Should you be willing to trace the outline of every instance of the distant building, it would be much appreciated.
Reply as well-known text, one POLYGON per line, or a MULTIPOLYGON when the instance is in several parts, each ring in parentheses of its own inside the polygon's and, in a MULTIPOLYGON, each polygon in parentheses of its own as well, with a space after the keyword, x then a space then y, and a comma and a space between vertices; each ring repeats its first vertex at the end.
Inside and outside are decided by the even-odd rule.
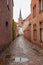
POLYGON ((23 21, 23 30, 24 32, 29 25, 31 21, 31 13, 30 15, 26 17, 23 21))
POLYGON ((18 23, 19 33, 20 35, 23 34, 23 30, 22 29, 23 25, 23 21, 21 12, 21 8, 20 11, 20 15, 19 13, 18 23))
POLYGON ((31 40, 31 14, 24 20, 22 21, 24 21, 23 25, 24 37, 28 39, 30 42, 31 40))
POLYGON ((20 12, 18 20, 19 26, 20 27, 24 26, 23 25, 23 21, 21 12, 21 8, 20 11, 20 12))
POLYGON ((13 0, 0 0, 0 49, 3 45, 4 46, 8 44, 12 41, 12 24, 13 12, 13 0))

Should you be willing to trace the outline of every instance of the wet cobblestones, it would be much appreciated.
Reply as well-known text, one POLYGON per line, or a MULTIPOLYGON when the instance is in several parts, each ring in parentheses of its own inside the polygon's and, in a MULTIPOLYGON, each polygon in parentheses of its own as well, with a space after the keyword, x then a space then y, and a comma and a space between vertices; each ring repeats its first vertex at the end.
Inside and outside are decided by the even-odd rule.
POLYGON ((18 37, 15 41, 14 41, 10 44, 9 48, 6 49, 3 53, 1 58, 0 59, 0 65, 43 65, 43 49, 42 49, 26 40, 23 36, 18 37), (20 62, 15 62, 15 60, 19 61, 20 62), (24 61, 23 63, 24 60, 22 59, 25 59, 25 63, 24 61), (27 62, 26 60, 27 58, 28 60, 27 62), (41 51, 42 50, 42 53, 41 51))

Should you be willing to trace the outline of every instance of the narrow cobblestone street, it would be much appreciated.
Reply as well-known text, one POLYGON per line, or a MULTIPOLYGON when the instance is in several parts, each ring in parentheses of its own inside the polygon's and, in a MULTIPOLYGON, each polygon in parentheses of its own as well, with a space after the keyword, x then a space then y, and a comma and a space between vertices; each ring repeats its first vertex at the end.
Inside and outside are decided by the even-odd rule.
POLYGON ((18 38, 10 44, 9 48, 4 51, 0 58, 0 65, 43 65, 43 52, 42 54, 43 50, 43 49, 42 49, 37 46, 36 46, 33 44, 27 41, 23 36, 18 36, 20 37, 16 37, 18 38))

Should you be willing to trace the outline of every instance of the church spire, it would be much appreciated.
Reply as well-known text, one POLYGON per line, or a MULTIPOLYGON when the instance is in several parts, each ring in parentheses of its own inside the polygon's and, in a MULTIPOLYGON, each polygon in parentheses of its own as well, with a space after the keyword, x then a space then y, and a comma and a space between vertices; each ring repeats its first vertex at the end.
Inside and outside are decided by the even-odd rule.
POLYGON ((21 8, 20 11, 19 18, 22 18, 21 12, 21 8))

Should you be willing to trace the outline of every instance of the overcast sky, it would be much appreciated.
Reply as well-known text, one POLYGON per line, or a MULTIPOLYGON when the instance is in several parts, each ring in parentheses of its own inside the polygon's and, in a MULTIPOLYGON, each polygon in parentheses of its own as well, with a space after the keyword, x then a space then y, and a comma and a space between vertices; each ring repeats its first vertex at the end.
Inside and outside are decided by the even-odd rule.
POLYGON ((25 19, 30 13, 31 9, 30 8, 31 0, 14 0, 14 4, 13 11, 13 18, 17 23, 18 21, 20 10, 21 8, 22 18, 25 19))

